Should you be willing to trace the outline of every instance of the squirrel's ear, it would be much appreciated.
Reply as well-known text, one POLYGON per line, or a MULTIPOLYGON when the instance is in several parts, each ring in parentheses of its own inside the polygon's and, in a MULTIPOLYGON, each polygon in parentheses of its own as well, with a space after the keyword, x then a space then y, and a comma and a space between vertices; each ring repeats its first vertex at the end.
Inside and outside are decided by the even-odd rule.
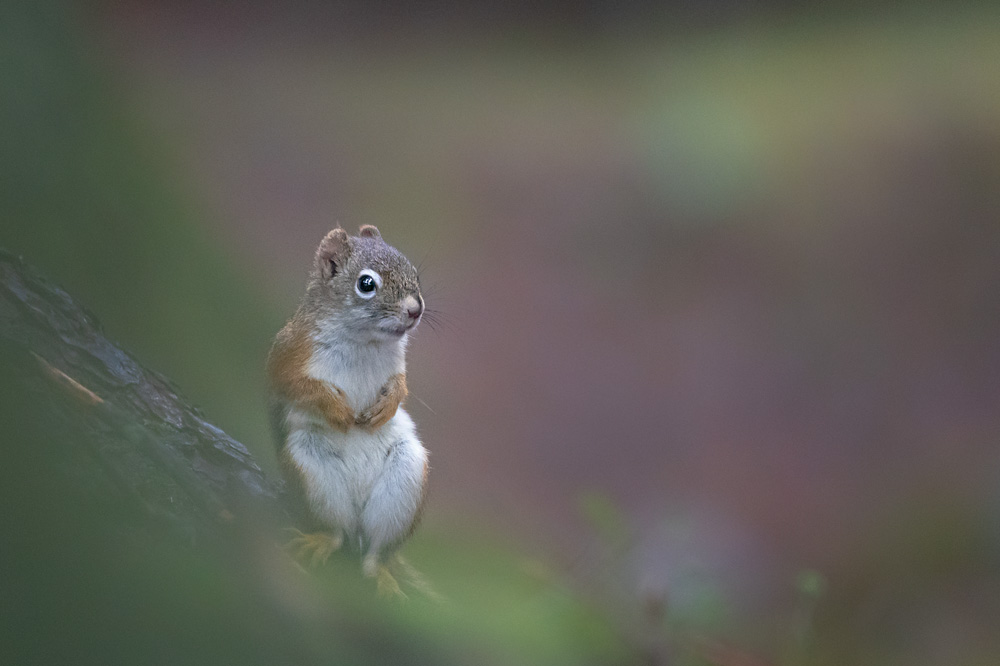
POLYGON ((379 231, 376 226, 370 225, 362 225, 360 228, 359 234, 361 237, 374 238, 381 239, 381 235, 379 231))
POLYGON ((323 238, 316 252, 316 263, 319 273, 323 279, 330 279, 340 268, 347 257, 349 249, 349 238, 347 232, 340 227, 332 230, 323 238))

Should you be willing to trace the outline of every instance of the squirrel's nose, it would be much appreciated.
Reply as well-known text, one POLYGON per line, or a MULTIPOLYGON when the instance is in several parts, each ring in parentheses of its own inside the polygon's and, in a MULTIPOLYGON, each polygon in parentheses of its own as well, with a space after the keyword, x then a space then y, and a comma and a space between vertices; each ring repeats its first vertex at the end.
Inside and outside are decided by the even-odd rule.
POLYGON ((412 296, 407 296, 403 304, 407 317, 412 320, 419 319, 423 311, 423 305, 421 301, 412 296))

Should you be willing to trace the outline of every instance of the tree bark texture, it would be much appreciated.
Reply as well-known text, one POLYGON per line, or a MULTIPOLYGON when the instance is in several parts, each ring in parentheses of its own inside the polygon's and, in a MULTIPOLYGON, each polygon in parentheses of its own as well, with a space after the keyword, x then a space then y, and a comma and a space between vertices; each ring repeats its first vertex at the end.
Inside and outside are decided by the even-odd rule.
POLYGON ((83 450, 68 454, 77 468, 61 472, 76 475, 83 486, 99 487, 111 482, 123 502, 193 535, 235 518, 235 507, 259 502, 276 503, 280 484, 267 479, 246 448, 206 420, 201 412, 183 399, 168 379, 141 366, 136 359, 105 337, 96 319, 69 295, 14 256, 0 250, 0 337, 9 361, 8 368, 42 407, 38 426, 50 430, 55 441, 66 439, 68 429, 83 450), (80 466, 77 456, 83 453, 93 464, 80 466))

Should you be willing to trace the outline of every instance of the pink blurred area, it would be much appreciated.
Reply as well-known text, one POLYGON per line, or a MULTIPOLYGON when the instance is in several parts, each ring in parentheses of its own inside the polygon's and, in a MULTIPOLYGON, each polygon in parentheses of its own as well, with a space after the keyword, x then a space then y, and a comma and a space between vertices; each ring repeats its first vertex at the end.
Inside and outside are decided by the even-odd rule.
POLYGON ((1000 73, 981 64, 997 51, 988 36, 933 32, 914 45, 899 41, 892 25, 774 28, 768 21, 677 30, 669 25, 626 32, 577 33, 435 22, 364 23, 336 13, 132 3, 110 5, 99 17, 118 85, 203 211, 206 223, 276 310, 292 313, 315 245, 331 225, 374 224, 421 268, 428 303, 442 321, 424 323, 410 346, 410 407, 433 458, 430 521, 469 520, 528 535, 574 562, 592 534, 577 510, 582 494, 604 493, 623 509, 633 530, 653 541, 664 520, 683 514, 717 521, 727 535, 715 553, 750 553, 773 569, 834 569, 908 506, 942 503, 973 507, 994 498, 1000 471, 1000 115, 995 114, 1000 73))

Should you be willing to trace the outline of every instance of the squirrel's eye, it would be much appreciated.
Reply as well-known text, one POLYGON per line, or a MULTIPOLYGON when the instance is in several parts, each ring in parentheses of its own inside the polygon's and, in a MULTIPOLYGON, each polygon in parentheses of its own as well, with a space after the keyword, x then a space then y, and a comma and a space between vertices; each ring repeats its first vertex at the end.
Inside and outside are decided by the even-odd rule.
POLYGON ((381 286, 381 278, 377 273, 368 269, 364 269, 360 274, 355 287, 356 292, 361 298, 368 299, 372 298, 375 294, 376 290, 381 286))

